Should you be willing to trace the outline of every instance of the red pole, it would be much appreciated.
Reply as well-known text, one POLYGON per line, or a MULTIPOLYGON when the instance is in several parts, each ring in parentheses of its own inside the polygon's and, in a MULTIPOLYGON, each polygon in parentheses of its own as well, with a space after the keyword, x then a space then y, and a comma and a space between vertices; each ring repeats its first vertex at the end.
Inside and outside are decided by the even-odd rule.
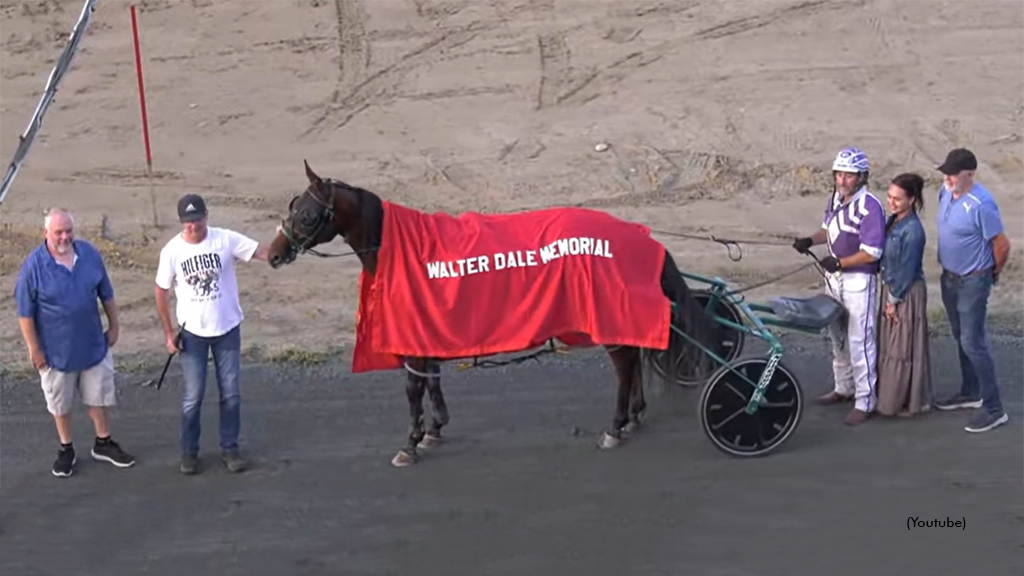
POLYGON ((133 3, 130 7, 134 42, 134 46, 141 110, 147 164, 147 168, 150 172, 152 168, 152 162, 148 126, 147 114, 145 100, 144 89, 138 32, 136 11, 136 7, 133 3))

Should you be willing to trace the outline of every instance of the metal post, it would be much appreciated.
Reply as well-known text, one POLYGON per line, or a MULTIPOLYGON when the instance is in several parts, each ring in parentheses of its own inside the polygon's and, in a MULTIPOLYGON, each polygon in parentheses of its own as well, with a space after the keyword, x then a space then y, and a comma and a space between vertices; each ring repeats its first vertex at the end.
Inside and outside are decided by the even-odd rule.
POLYGON ((96 0, 86 0, 79 18, 70 35, 69 40, 50 75, 42 97, 29 124, 25 131, 20 137, 19 145, 4 177, 0 190, 0 203, 1 205, 19 170, 21 165, 29 150, 41 125, 43 117, 56 94, 57 88, 64 75, 70 66, 73 58, 87 30, 92 13, 95 9, 96 0))

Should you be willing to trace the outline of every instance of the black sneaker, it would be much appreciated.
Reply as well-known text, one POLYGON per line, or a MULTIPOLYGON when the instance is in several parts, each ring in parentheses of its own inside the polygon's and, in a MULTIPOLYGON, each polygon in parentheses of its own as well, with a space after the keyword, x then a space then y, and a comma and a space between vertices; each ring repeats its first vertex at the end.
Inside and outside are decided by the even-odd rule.
POLYGON ((993 414, 983 411, 969 421, 965 428, 967 432, 977 433, 989 431, 1008 422, 1008 415, 1004 412, 1000 414, 993 414))
POLYGON ((981 399, 968 398, 958 393, 949 398, 936 402, 934 407, 940 410, 953 410, 958 409, 981 408, 983 403, 981 399))
POLYGON ((97 439, 91 453, 92 457, 97 460, 109 462, 115 466, 123 468, 132 466, 135 462, 134 458, 122 450, 116 442, 109 438, 105 441, 97 439))
POLYGON ((75 452, 73 447, 68 447, 59 449, 57 458, 53 465, 52 472, 54 476, 63 477, 72 476, 74 467, 77 461, 75 452))
POLYGON ((245 460, 241 458, 237 450, 229 450, 223 452, 222 457, 223 462, 227 469, 232 472, 239 472, 244 470, 247 468, 247 464, 245 460))
POLYGON ((189 475, 193 475, 197 473, 198 469, 198 459, 196 454, 183 454, 180 463, 179 470, 182 474, 189 475))

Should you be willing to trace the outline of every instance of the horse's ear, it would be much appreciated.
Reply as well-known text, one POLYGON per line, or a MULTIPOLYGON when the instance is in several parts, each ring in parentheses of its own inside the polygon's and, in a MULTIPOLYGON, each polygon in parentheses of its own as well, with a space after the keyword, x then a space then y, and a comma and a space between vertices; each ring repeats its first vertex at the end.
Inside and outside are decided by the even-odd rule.
POLYGON ((314 173, 308 164, 307 160, 304 160, 305 171, 308 178, 311 184, 312 185, 318 188, 322 185, 322 181, 319 176, 314 173))

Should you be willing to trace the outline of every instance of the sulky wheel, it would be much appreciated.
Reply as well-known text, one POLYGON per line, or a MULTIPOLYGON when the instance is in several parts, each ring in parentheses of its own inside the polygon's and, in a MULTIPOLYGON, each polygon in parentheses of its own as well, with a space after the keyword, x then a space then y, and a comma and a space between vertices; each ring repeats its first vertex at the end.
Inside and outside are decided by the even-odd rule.
MULTIPOLYGON (((748 457, 764 455, 778 447, 793 433, 802 416, 803 398, 799 384, 791 372, 779 362, 755 414, 747 414, 746 407, 756 388, 725 366, 718 370, 705 386, 700 399, 700 417, 702 428, 717 448, 731 455, 748 457)), ((732 368, 756 384, 768 363, 768 358, 748 358, 732 364, 732 368)))
MULTIPOLYGON (((721 365, 714 361, 709 362, 710 369, 696 374, 690 373, 690 369, 681 359, 682 345, 691 343, 673 330, 670 334, 669 343, 667 350, 654 350, 649 353, 650 364, 659 377, 684 387, 694 387, 706 381, 708 376, 721 365)), ((730 363, 741 353, 744 341, 744 332, 720 325, 722 340, 716 352, 726 363, 730 363)), ((742 316, 737 308, 727 300, 719 299, 713 315, 738 324, 743 324, 742 316)), ((711 295, 705 290, 693 291, 694 298, 706 309, 711 295)))

